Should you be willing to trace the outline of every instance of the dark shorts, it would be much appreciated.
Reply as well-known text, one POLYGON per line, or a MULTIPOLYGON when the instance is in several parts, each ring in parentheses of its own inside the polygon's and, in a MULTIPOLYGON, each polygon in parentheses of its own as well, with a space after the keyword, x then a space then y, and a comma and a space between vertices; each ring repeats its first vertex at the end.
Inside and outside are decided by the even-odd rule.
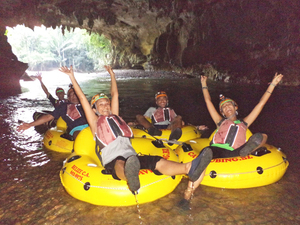
MULTIPOLYGON (((214 146, 210 146, 213 152, 213 159, 218 158, 222 158, 237 157, 241 155, 240 152, 245 146, 246 144, 250 142, 253 143, 250 145, 258 146, 262 143, 263 139, 263 135, 260 133, 255 133, 249 138, 248 142, 247 142, 241 146, 233 150, 233 151, 218 147, 214 146)), ((255 148, 254 146, 253 151, 255 148)))
POLYGON ((231 151, 232 150, 228 150, 223 148, 212 146, 210 146, 211 149, 213 153, 213 159, 219 158, 223 158, 238 157, 240 156, 240 151, 245 145, 245 144, 236 149, 231 151))
MULTIPOLYGON (((157 170, 155 170, 156 164, 163 157, 157 156, 137 156, 140 162, 140 169, 148 169, 152 170, 154 174, 159 175, 163 175, 157 170)), ((109 163, 105 166, 105 171, 103 171, 103 173, 112 175, 114 179, 119 180, 120 180, 116 174, 115 168, 115 164, 117 160, 121 160, 125 162, 126 162, 126 159, 124 157, 120 156, 118 157, 109 163)))
POLYGON ((160 129, 167 129, 169 125, 154 125, 155 128, 160 129))

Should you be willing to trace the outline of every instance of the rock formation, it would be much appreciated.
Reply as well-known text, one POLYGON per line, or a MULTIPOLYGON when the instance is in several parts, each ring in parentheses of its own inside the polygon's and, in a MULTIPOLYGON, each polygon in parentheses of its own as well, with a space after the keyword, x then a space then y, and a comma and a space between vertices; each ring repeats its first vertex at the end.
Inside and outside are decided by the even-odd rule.
POLYGON ((300 1, 296 0, 157 0, 2 0, 0 7, 0 27, 1 31, 0 40, 0 73, 1 87, 8 83, 15 87, 15 78, 20 77, 24 72, 26 65, 17 61, 16 57, 12 53, 4 36, 5 26, 15 26, 19 23, 31 28, 42 24, 49 27, 61 26, 69 30, 78 27, 104 34, 113 44, 113 68, 141 68, 149 70, 167 70, 190 74, 199 74, 205 71, 210 71, 210 76, 222 78, 227 75, 233 81, 256 81, 262 83, 269 81, 276 71, 286 74, 285 84, 298 85, 300 80, 298 74, 300 70, 299 58, 300 50, 300 18, 299 13, 300 1))

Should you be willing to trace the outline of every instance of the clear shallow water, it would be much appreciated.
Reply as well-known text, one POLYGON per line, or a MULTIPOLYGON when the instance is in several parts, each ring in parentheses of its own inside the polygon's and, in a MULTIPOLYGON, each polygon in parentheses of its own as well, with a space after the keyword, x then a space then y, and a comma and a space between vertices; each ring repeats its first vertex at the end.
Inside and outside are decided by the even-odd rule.
MULTIPOLYGON (((60 183, 59 174, 63 161, 67 155, 50 151, 42 147, 42 135, 38 134, 33 128, 19 135, 15 130, 19 120, 28 122, 32 120, 32 114, 36 111, 53 110, 40 87, 39 83, 35 81, 23 85, 27 87, 21 95, 8 97, 0 100, 0 153, 2 181, 0 185, 1 196, 0 213, 0 224, 141 224, 197 224, 300 224, 299 166, 298 162, 299 154, 299 99, 299 89, 288 87, 278 87, 255 123, 250 127, 253 132, 266 132, 269 136, 268 143, 281 148, 287 155, 290 165, 284 177, 277 183, 263 187, 240 190, 219 189, 204 186, 200 186, 197 190, 191 204, 192 209, 186 213, 181 211, 175 206, 181 198, 187 183, 186 179, 169 195, 154 202, 141 205, 141 221, 135 206, 125 207, 111 207, 95 206, 75 199, 66 193, 60 183)), ((147 79, 129 78, 131 72, 121 71, 116 71, 120 96, 120 113, 126 121, 132 121, 135 115, 143 112, 154 103, 154 93, 160 90, 164 90, 170 95, 170 104, 178 114, 182 115, 186 122, 196 125, 204 124, 211 129, 203 136, 207 136, 216 128, 206 110, 201 91, 199 79, 163 79, 159 78, 147 79)), ((243 117, 250 111, 259 100, 266 87, 247 85, 234 85, 219 83, 210 83, 209 87, 214 103, 218 104, 218 95, 221 93, 236 100, 239 105, 239 114, 243 117)), ((108 76, 91 74, 78 74, 77 77, 88 98, 100 91, 109 92, 109 81, 108 76)), ((64 75, 58 72, 50 73, 44 73, 43 79, 51 94, 58 85, 67 89, 69 81, 64 75)))

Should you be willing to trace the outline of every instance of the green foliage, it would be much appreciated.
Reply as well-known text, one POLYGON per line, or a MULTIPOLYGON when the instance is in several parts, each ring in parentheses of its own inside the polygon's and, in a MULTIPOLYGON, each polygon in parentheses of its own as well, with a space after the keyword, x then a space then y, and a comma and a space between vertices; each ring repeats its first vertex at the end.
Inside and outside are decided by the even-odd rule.
POLYGON ((29 70, 47 70, 56 69, 61 66, 68 66, 72 65, 77 71, 88 72, 94 71, 104 67, 102 66, 110 62, 110 56, 111 46, 109 41, 105 37, 95 33, 89 35, 87 31, 76 28, 73 32, 65 29, 63 35, 60 28, 53 29, 44 27, 35 27, 34 31, 22 25, 19 25, 13 28, 7 27, 6 34, 8 38, 8 42, 11 44, 13 52, 18 58, 21 61, 29 64, 29 70))
MULTIPOLYGON (((92 59, 94 59, 95 70, 97 70, 103 68, 103 65, 108 64, 111 60, 110 51, 111 53, 111 45, 108 39, 106 39, 102 34, 101 36, 96 33, 91 33, 90 38, 86 39, 89 42, 85 44, 88 48, 88 56, 92 59)), ((88 34, 86 33, 85 35, 87 36, 88 34)))

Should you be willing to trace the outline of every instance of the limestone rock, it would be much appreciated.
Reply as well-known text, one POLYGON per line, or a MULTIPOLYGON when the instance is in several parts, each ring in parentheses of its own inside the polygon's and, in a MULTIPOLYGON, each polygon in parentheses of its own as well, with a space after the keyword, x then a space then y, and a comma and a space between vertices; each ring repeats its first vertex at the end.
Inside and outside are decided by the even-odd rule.
MULTIPOLYGON (((6 45, 6 39, 2 36, 6 26, 15 26, 19 24, 24 24, 31 28, 42 24, 48 27, 54 27, 62 25, 69 29, 78 27, 104 34, 113 44, 113 67, 118 68, 141 68, 153 70, 163 69, 185 73, 199 73, 208 64, 213 66, 219 73, 230 77, 230 81, 239 81, 245 78, 250 81, 256 80, 259 84, 270 80, 276 71, 285 74, 284 82, 295 85, 299 84, 299 71, 300 37, 299 32, 300 20, 298 11, 300 7, 300 1, 296 0, 283 1, 262 0, 225 0, 221 1, 211 0, 101 0, 37 0, 33 1, 21 0, 2 0, 0 7, 0 22, 1 32, 0 45, 1 63, 11 68, 16 65, 18 72, 9 72, 17 77, 22 75, 26 66, 16 61, 12 63, 10 59, 16 60, 6 45)), ((0 78, 6 82, 6 69, 1 67, 0 78)))

